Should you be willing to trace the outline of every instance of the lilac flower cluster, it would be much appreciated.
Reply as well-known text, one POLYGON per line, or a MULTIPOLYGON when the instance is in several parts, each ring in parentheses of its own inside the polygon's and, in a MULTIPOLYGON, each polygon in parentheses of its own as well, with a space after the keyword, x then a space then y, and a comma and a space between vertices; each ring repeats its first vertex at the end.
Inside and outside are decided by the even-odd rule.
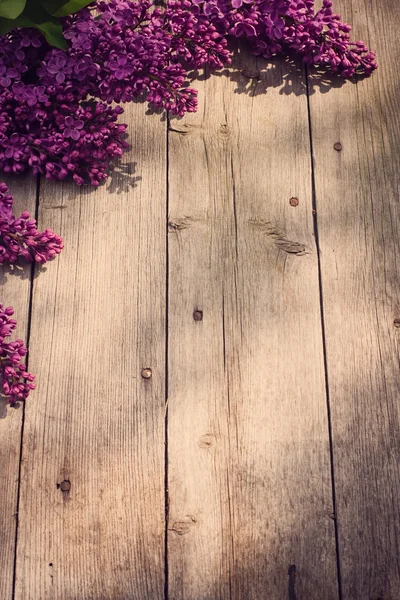
POLYGON ((10 307, 4 307, 0 303, 0 391, 0 395, 6 398, 11 405, 15 404, 18 400, 25 400, 29 394, 35 387, 34 382, 35 376, 26 371, 26 367, 22 361, 27 354, 27 350, 22 340, 18 340, 10 342, 5 341, 15 330, 17 322, 11 318, 15 311, 10 307))
POLYGON ((369 75, 376 66, 374 54, 361 42, 351 43, 349 26, 333 13, 331 0, 323 0, 323 7, 315 12, 313 0, 168 0, 162 8, 150 0, 97 0, 93 5, 64 20, 64 33, 69 45, 67 50, 52 49, 37 30, 15 30, 0 39, 0 168, 6 172, 19 173, 27 169, 51 179, 63 179, 71 174, 78 185, 87 182, 97 186, 107 175, 107 166, 112 158, 121 156, 127 146, 125 139, 126 126, 117 123, 118 116, 124 111, 118 106, 112 109, 110 104, 128 102, 144 96, 150 104, 178 115, 197 110, 196 91, 188 86, 188 71, 206 66, 216 70, 231 63, 227 42, 229 36, 247 38, 254 53, 267 57, 294 49, 308 63, 326 67, 346 77, 361 73, 369 75))
POLYGON ((42 85, 39 79, 39 85, 18 81, 2 90, 0 94, 0 168, 5 172, 20 173, 29 168, 36 174, 41 174, 50 179, 63 179, 70 174, 79 185, 88 180, 93 185, 98 185, 106 176, 108 163, 112 158, 121 156, 128 144, 124 140, 126 125, 116 123, 123 110, 119 106, 113 108, 95 100, 81 101, 78 94, 73 90, 65 89, 54 90, 53 86, 42 85))
MULTIPOLYGON (((17 219, 13 214, 13 198, 8 192, 7 184, 0 183, 0 264, 7 263, 14 263, 20 258, 33 262, 43 263, 54 258, 63 248, 62 238, 49 229, 42 232, 37 230, 36 221, 30 218, 29 213, 24 211, 17 219)), ((21 340, 7 342, 6 339, 15 331, 16 321, 11 318, 14 310, 10 307, 5 308, 0 303, 0 395, 7 398, 10 404, 26 399, 29 393, 34 387, 34 376, 26 371, 26 367, 22 362, 27 353, 27 349, 21 340)))
POLYGON ((201 6, 204 13, 210 16, 218 29, 236 37, 243 37, 247 38, 255 54, 268 58, 289 50, 293 50, 302 57, 305 63, 325 67, 344 77, 351 77, 356 74, 368 75, 376 68, 375 53, 370 51, 362 41, 351 42, 350 36, 351 26, 341 21, 341 17, 333 12, 331 0, 323 0, 321 9, 315 11, 315 0, 192 0, 194 4, 201 6))
POLYGON ((128 145, 125 139, 126 125, 118 124, 117 119, 123 111, 119 106, 110 108, 112 102, 128 102, 143 94, 151 104, 181 115, 196 108, 196 91, 186 86, 187 71, 182 62, 198 67, 207 65, 217 69, 230 61, 225 38, 218 32, 205 15, 195 14, 189 0, 172 0, 167 9, 155 8, 150 0, 97 2, 98 17, 91 10, 85 9, 75 16, 65 20, 65 37, 70 43, 67 51, 51 48, 39 32, 32 30, 17 30, 0 39, 0 168, 6 172, 19 173, 28 169, 52 179, 63 179, 70 174, 79 185, 87 181, 96 186, 106 177, 107 167, 112 158, 121 156, 128 145))
POLYGON ((61 252, 63 245, 62 238, 49 229, 41 232, 37 230, 36 220, 30 218, 29 212, 24 211, 17 219, 13 214, 12 208, 13 204, 13 197, 8 194, 8 188, 6 184, 0 182, 0 264, 7 263, 13 264, 20 258, 24 259, 30 262, 44 263, 52 259, 61 252))
POLYGON ((129 1, 121 0, 110 0, 106 2, 101 0, 97 4, 98 17, 94 18, 93 11, 86 9, 69 19, 64 35, 71 45, 68 52, 54 50, 48 53, 38 73, 41 83, 62 91, 67 82, 75 88, 79 88, 105 102, 129 102, 138 96, 146 95, 147 101, 155 107, 163 108, 180 115, 197 109, 196 91, 186 85, 188 67, 200 68, 207 65, 216 70, 230 62, 226 37, 188 0, 170 0, 166 8, 156 8, 150 0, 129 1))

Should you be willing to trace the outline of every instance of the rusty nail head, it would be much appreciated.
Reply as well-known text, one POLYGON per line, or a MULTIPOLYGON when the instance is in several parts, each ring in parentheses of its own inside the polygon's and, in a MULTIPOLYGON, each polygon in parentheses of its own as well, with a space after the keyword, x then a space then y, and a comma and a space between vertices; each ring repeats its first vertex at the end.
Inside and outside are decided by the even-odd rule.
POLYGON ((203 312, 201 310, 197 309, 196 309, 193 314, 193 317, 195 321, 202 321, 203 317, 203 312))
POLYGON ((298 198, 294 197, 292 197, 289 201, 290 205, 294 207, 298 206, 299 202, 298 198))
POLYGON ((342 144, 340 142, 336 142, 334 145, 334 149, 338 152, 340 152, 342 149, 342 144))
POLYGON ((145 379, 150 379, 152 376, 152 370, 149 368, 143 368, 141 372, 142 377, 145 379))
POLYGON ((400 328, 400 318, 395 318, 393 324, 394 322, 394 326, 397 328, 400 328))
POLYGON ((70 491, 71 485, 70 481, 69 480, 65 480, 61 482, 60 486, 59 486, 62 492, 66 492, 70 491))

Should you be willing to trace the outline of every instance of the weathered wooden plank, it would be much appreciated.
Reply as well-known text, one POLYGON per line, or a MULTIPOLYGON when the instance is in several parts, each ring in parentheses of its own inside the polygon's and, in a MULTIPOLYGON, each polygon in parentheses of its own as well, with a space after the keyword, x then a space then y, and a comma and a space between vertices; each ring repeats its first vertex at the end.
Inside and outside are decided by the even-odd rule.
POLYGON ((332 600, 338 598, 332 504, 317 260, 313 226, 307 103, 297 69, 280 61, 261 73, 262 62, 240 55, 237 66, 246 75, 212 77, 200 86, 199 113, 171 122, 169 138, 169 430, 169 529, 168 534, 169 600, 261 599, 280 600, 299 598, 332 600), (290 197, 298 198, 298 206, 291 206, 290 197), (282 86, 293 93, 281 94, 282 86))
POLYGON ((144 105, 135 105, 126 112, 133 150, 125 159, 126 170, 98 191, 79 189, 72 184, 46 184, 40 192, 40 224, 51 227, 63 236, 66 250, 35 281, 33 298, 31 364, 38 377, 38 390, 27 406, 21 482, 20 522, 17 549, 16 598, 26 600, 67 599, 126 600, 161 599, 164 595, 164 478, 165 328, 165 201, 166 127, 159 115, 143 118, 144 105), (152 369, 151 379, 141 377, 143 367, 152 369), (137 187, 128 187, 139 177, 137 187), (135 175, 132 160, 137 162, 135 175))
MULTIPOLYGON (((17 519, 17 500, 22 418, 23 407, 20 405, 11 409, 2 398, 0 404, 0 561, 2 575, 0 579, 0 599, 11 600, 12 590, 15 538, 17 519)), ((26 340, 28 325, 29 304, 31 280, 31 265, 24 265, 22 270, 6 266, 0 267, 1 303, 6 306, 13 306, 18 324, 14 339, 22 338, 26 340)), ((15 199, 14 207, 16 215, 25 210, 29 210, 31 215, 35 215, 36 197, 36 180, 31 176, 8 177, 2 174, 0 179, 8 184, 15 199)))
MULTIPOLYGON (((23 407, 19 405, 10 409, 5 400, 0 400, 0 472, 1 476, 0 497, 0 563, 2 567, 2 577, 0 581, 0 597, 6 600, 11 599, 12 593, 13 572, 17 515, 18 481, 23 407)), ((31 265, 21 265, 17 267, 0 267, 1 302, 7 306, 13 306, 18 324, 14 339, 21 338, 27 340, 29 305, 31 282, 31 265)), ((15 214, 19 214, 24 210, 28 210, 31 215, 35 215, 36 199, 36 180, 31 176, 23 176, 13 177, 2 174, 1 180, 7 182, 14 197, 14 208, 15 214)))
POLYGON ((399 351, 399 330, 393 323, 400 315, 399 263, 400 241, 399 188, 400 154, 398 74, 400 51, 396 34, 390 33, 400 18, 400 4, 395 0, 335 0, 335 9, 353 24, 355 39, 364 39, 378 51, 379 69, 370 79, 321 94, 317 85, 312 86, 311 109, 316 185, 317 212, 320 243, 330 399, 331 405, 337 509, 343 600, 400 599, 399 547, 400 543, 399 500, 400 496, 399 351), (343 148, 340 152, 333 148, 338 141, 343 148))

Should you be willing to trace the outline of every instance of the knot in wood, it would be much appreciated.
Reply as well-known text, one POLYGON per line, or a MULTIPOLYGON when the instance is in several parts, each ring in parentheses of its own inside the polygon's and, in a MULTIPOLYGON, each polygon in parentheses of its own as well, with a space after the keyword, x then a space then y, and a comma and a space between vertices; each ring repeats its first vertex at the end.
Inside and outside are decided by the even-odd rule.
POLYGON ((198 442, 199 447, 204 449, 208 449, 212 447, 214 445, 215 441, 215 436, 212 434, 208 433, 201 436, 198 442))
POLYGON ((222 141, 228 140, 231 134, 231 130, 229 126, 227 124, 223 124, 219 127, 218 132, 218 136, 222 141))
POLYGON ((168 232, 171 233, 177 233, 181 231, 182 230, 186 229, 190 226, 192 219, 190 216, 186 216, 182 218, 178 218, 170 219, 168 221, 168 232))
POLYGON ((191 515, 187 515, 183 520, 174 522, 171 527, 170 530, 180 536, 187 534, 193 526, 197 521, 195 517, 191 515))

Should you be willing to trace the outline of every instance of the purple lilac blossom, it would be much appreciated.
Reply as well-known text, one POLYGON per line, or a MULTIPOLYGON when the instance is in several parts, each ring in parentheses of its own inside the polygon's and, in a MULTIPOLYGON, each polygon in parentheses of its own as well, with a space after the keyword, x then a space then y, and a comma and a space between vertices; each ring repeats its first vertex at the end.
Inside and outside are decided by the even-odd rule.
POLYGON ((25 364, 22 362, 27 354, 27 350, 22 340, 5 341, 15 330, 17 323, 12 317, 15 311, 10 307, 5 307, 0 303, 0 395, 4 397, 12 405, 27 398, 31 390, 35 389, 34 381, 35 377, 31 373, 27 372, 25 364))
POLYGON ((267 57, 295 50, 307 64, 324 67, 344 77, 360 74, 369 75, 376 67, 375 54, 367 49, 363 42, 350 40, 350 27, 333 12, 331 0, 324 0, 320 9, 315 11, 314 0, 169 0, 165 7, 155 6, 151 0, 99 0, 93 5, 64 20, 64 33, 70 47, 65 51, 50 47, 37 30, 16 30, 0 38, 0 169, 6 172, 19 173, 29 169, 50 179, 62 179, 71 175, 76 183, 98 185, 107 177, 107 168, 112 159, 121 156, 128 146, 125 140, 126 126, 116 122, 123 108, 108 106, 114 103, 125 103, 144 96, 153 107, 168 110, 180 116, 197 109, 197 91, 188 86, 188 71, 207 67, 216 70, 232 63, 227 45, 229 36, 246 38, 254 54, 267 57))
POLYGON ((13 213, 13 198, 8 192, 8 188, 6 184, 0 183, 0 264, 7 263, 15 263, 20 257, 30 262, 44 263, 53 259, 56 255, 60 253, 63 247, 62 238, 49 229, 40 232, 37 228, 36 221, 30 218, 29 213, 25 211, 17 218, 13 213))
MULTIPOLYGON (((5 183, 0 183, 0 264, 7 263, 15 263, 18 259, 22 258, 31 262, 44 263, 52 259, 61 252, 63 245, 61 238, 48 228, 41 232, 37 230, 36 222, 25 210, 17 219, 13 213, 13 199, 5 183)), ((0 394, 12 405, 18 401, 25 400, 35 387, 33 383, 35 377, 27 371, 23 360, 28 352, 22 340, 6 341, 13 333, 17 324, 15 320, 11 318, 14 312, 11 307, 4 307, 0 303, 0 394)), ((18 140, 14 141, 17 146, 18 140)))
POLYGON ((350 36, 351 26, 341 20, 340 16, 333 12, 331 0, 323 0, 322 7, 315 11, 314 0, 240 0, 193 0, 194 4, 201 5, 204 13, 214 9, 213 21, 218 30, 225 29, 233 36, 247 38, 254 53, 269 58, 274 55, 290 50, 295 50, 303 59, 305 63, 328 68, 333 72, 347 78, 357 74, 369 75, 376 68, 375 53, 368 50, 362 41, 351 42, 350 36))

